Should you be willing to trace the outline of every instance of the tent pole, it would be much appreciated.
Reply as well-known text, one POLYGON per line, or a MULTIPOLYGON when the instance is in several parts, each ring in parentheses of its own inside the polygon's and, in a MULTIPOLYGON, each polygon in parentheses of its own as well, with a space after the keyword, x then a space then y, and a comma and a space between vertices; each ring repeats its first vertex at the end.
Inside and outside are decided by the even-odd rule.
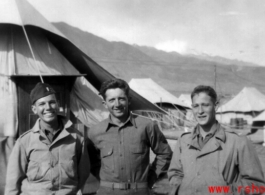
POLYGON ((40 78, 42 83, 44 83, 43 79, 40 73, 40 71, 37 65, 35 56, 29 40, 27 33, 24 26, 20 11, 17 5, 17 9, 18 9, 21 21, 22 28, 26 38, 28 44, 33 58, 34 60, 35 65, 37 68, 40 78))

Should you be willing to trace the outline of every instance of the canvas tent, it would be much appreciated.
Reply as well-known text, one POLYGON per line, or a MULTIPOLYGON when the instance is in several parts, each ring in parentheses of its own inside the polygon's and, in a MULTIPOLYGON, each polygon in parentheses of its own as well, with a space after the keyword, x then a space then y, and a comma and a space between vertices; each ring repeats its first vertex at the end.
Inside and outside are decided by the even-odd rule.
MULTIPOLYGON (((86 80, 91 84, 88 88, 93 88, 94 94, 98 90, 102 82, 106 80, 114 77, 91 59, 70 42, 65 36, 52 25, 36 10, 25 0, 1 0, 0 13, 0 26, 1 30, 0 45, 0 54, 1 64, 0 68, 1 90, 1 96, 7 100, 7 104, 1 103, 2 108, 6 105, 13 105, 14 109, 7 109, 5 110, 11 112, 10 117, 15 115, 17 105, 16 82, 13 81, 19 78, 39 77, 39 75, 46 76, 78 76, 85 75, 86 80), (33 54, 30 49, 29 42, 32 48, 33 54), (26 27, 24 32, 22 26, 26 27), (26 38, 27 34, 28 40, 26 38), (35 56, 35 61, 33 55, 35 56)), ((161 112, 157 107, 151 104, 139 95, 132 91, 132 109, 146 109, 161 112)), ((16 129, 17 121, 13 119, 12 125, 16 124, 12 129, 16 129)), ((5 131, 5 135, 11 136, 15 134, 5 131)), ((83 85, 86 85, 83 78, 83 85)))
MULTIPOLYGON (((97 94, 101 83, 108 79, 115 78, 101 67, 80 50, 58 30, 52 25, 33 7, 25 0, 0 0, 0 62, 0 125, 0 173, 1 177, 0 182, 0 194, 3 194, 6 166, 8 161, 8 157, 12 149, 14 142, 18 135, 26 131, 35 122, 36 118, 30 110, 29 92, 41 78, 46 82, 52 84, 55 89, 58 93, 58 98, 60 102, 60 112, 68 117, 73 115, 79 119, 75 121, 80 122, 88 127, 106 117, 106 112, 101 103, 101 99, 97 94)), ((131 106, 132 110, 151 110, 161 112, 158 108, 131 90, 131 96, 133 97, 131 106)))
POLYGON ((252 122, 253 118, 257 116, 258 114, 264 110, 265 110, 265 95, 260 92, 255 88, 251 87, 246 87, 241 91, 236 95, 236 96, 226 103, 218 108, 217 113, 217 118, 220 122, 228 124, 232 118, 242 118, 247 121, 248 124, 252 124, 252 122))
POLYGON ((181 94, 178 99, 183 102, 190 108, 191 108, 192 101, 191 100, 191 94, 181 94))
POLYGON ((134 90, 139 94, 145 98, 152 103, 155 104, 159 105, 160 103, 164 103, 173 104, 180 107, 187 108, 188 106, 172 94, 159 85, 150 78, 145 78, 147 79, 131 79, 131 81, 129 83, 130 87, 134 90))
POLYGON ((264 121, 265 123, 265 111, 264 111, 259 114, 259 115, 254 118, 253 117, 253 122, 258 121, 264 121))
POLYGON ((166 129, 171 128, 175 128, 182 129, 186 120, 186 115, 188 107, 185 103, 181 101, 176 97, 172 94, 159 85, 150 78, 145 78, 143 79, 132 79, 129 83, 130 87, 142 96, 152 103, 157 105, 168 113, 167 115, 153 115, 153 114, 149 112, 145 112, 145 116, 146 115, 159 121, 161 121, 161 128, 166 129))

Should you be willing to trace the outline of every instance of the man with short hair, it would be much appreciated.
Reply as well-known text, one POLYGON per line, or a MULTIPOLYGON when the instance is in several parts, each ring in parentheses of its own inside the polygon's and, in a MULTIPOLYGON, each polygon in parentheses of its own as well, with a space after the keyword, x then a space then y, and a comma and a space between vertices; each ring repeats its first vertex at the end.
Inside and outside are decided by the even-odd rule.
POLYGON ((246 187, 250 187, 250 190, 254 186, 258 188, 253 190, 251 194, 261 194, 260 187, 265 187, 264 177, 259 159, 251 142, 244 136, 240 136, 234 133, 226 131, 218 122, 215 117, 217 102, 217 95, 212 87, 200 85, 195 88, 191 94, 193 114, 198 124, 192 131, 183 133, 177 142, 168 172, 170 183, 173 188, 171 194, 187 195, 194 194, 202 195, 209 194, 245 194, 246 187))
POLYGON ((33 128, 21 135, 16 142, 9 159, 6 182, 5 195, 12 195, 24 194, 31 195, 52 195, 56 194, 61 195, 76 194, 81 189, 89 175, 90 164, 88 155, 83 138, 80 132, 72 127, 72 123, 64 117, 58 115, 59 108, 55 93, 56 93, 51 86, 45 83, 38 83, 33 89, 30 94, 32 105, 32 111, 39 116, 33 128))
POLYGON ((91 173, 100 179, 100 187, 97 194, 102 195, 104 194, 117 195, 129 194, 146 195, 150 194, 150 189, 156 180, 162 173, 167 171, 171 157, 172 152, 164 136, 160 130, 157 123, 145 118, 133 115, 130 111, 129 107, 131 100, 129 93, 130 88, 126 82, 120 79, 113 79, 105 82, 101 85, 100 93, 103 97, 103 105, 109 110, 110 114, 108 118, 89 130, 88 134, 89 140, 88 150, 91 155, 91 173), (150 147, 157 156, 150 167, 150 147))

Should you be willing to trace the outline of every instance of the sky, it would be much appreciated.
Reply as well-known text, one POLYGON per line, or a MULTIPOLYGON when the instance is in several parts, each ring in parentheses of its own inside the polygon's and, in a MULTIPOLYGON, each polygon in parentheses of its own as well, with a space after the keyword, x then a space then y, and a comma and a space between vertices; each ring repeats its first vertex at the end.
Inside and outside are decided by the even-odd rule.
POLYGON ((166 51, 175 51, 184 55, 189 54, 218 56, 250 62, 265 66, 265 0, 28 0, 35 8, 51 22, 65 22, 80 29, 94 34, 110 41, 121 41, 130 44, 135 44, 143 46, 149 46, 166 51))

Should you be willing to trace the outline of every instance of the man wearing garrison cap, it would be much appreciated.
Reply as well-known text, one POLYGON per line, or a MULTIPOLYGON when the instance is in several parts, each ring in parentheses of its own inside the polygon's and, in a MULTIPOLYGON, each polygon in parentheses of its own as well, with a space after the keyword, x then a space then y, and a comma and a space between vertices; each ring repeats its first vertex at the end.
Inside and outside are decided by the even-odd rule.
POLYGON ((55 94, 56 93, 51 86, 45 83, 38 83, 32 90, 30 94, 32 105, 32 111, 39 116, 33 128, 21 135, 17 141, 13 149, 9 159, 5 192, 6 195, 21 194, 38 195, 61 194, 59 195, 73 194, 77 194, 78 190, 82 188, 89 174, 90 167, 88 154, 85 146, 84 139, 78 130, 74 129, 71 122, 64 117, 57 115, 59 107, 55 94))

